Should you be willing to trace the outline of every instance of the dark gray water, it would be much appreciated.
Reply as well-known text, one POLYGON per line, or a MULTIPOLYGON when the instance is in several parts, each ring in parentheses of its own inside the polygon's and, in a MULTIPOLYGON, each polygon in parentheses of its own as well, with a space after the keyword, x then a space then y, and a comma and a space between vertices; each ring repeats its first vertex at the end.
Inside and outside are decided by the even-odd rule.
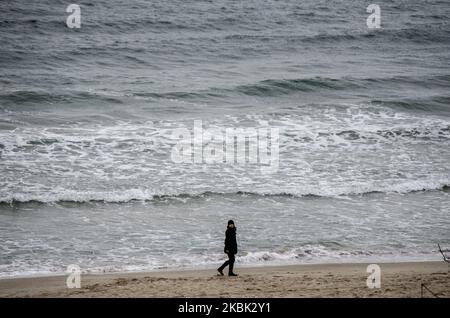
POLYGON ((81 29, 69 29, 66 25, 66 1, 19 1, 1 1, 0 7, 0 276, 63 272, 69 264, 79 264, 84 271, 148 270, 171 267, 213 266, 221 261, 224 225, 229 218, 235 218, 239 229, 241 264, 254 264, 378 260, 437 259, 436 242, 449 243, 450 127, 450 3, 446 1, 377 1, 381 8, 381 29, 367 29, 367 1, 113 1, 77 2, 81 7, 81 29), (171 157, 174 129, 186 127, 190 132, 199 119, 204 127, 224 131, 228 128, 279 128, 279 164, 273 173, 263 173, 257 164, 175 163, 171 157))

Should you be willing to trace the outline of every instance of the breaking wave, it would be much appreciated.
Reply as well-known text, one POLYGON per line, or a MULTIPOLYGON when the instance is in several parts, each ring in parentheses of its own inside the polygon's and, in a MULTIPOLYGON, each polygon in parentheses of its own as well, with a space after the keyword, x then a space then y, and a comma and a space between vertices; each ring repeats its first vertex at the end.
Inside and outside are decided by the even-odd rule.
POLYGON ((317 188, 303 189, 298 191, 284 192, 249 191, 223 192, 207 191, 196 193, 175 193, 169 194, 155 193, 149 190, 141 189, 131 189, 120 191, 112 191, 108 192, 64 190, 56 193, 51 192, 47 193, 35 194, 17 193, 0 198, 0 203, 9 204, 33 202, 46 203, 69 202, 83 203, 94 202, 123 203, 133 201, 159 201, 201 199, 216 196, 231 197, 235 196, 258 197, 290 197, 294 198, 309 197, 330 197, 354 195, 366 195, 380 193, 396 193, 403 194, 422 191, 449 191, 450 187, 450 180, 443 181, 410 181, 402 183, 393 184, 390 186, 353 186, 336 188, 322 189, 317 188))

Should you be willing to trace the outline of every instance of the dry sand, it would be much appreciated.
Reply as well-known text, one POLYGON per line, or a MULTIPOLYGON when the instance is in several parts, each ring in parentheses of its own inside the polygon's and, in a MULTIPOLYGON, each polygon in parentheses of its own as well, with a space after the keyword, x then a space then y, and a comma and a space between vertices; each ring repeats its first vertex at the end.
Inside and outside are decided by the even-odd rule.
MULTIPOLYGON (((379 263, 381 270, 381 289, 370 289, 365 285, 369 274, 365 272, 368 264, 330 264, 243 268, 237 268, 240 277, 217 276, 215 270, 179 271, 91 275, 81 275, 81 289, 67 289, 65 276, 26 278, 0 279, 0 297, 226 297, 387 297, 421 297, 421 284, 423 283, 438 297, 450 297, 450 266, 443 262, 411 262, 409 263, 379 263)), ((423 297, 434 297, 429 291, 425 290, 423 297)))

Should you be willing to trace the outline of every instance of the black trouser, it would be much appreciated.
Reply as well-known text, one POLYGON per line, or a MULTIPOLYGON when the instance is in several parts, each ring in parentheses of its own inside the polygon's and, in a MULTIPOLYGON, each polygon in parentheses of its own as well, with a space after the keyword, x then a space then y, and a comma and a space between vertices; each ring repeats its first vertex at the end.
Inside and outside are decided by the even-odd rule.
POLYGON ((235 260, 235 254, 231 253, 226 254, 228 255, 229 259, 223 263, 223 265, 219 268, 221 271, 227 266, 229 266, 229 274, 233 273, 233 269, 235 260))

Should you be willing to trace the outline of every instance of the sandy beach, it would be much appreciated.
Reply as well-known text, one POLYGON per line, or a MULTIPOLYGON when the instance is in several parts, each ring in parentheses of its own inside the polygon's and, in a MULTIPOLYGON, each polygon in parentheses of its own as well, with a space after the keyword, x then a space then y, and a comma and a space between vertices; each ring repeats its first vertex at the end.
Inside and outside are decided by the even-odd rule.
POLYGON ((436 295, 432 295, 428 290, 423 290, 423 297, 450 297, 450 268, 445 262, 410 262, 408 263, 379 263, 381 270, 381 288, 369 289, 366 285, 368 274, 366 270, 368 264, 335 264, 301 265, 270 267, 238 268, 239 277, 217 276, 215 270, 199 270, 91 275, 81 275, 81 289, 68 289, 66 285, 66 276, 0 279, 0 297, 221 297, 225 298, 240 297, 421 297, 421 283, 436 295))

